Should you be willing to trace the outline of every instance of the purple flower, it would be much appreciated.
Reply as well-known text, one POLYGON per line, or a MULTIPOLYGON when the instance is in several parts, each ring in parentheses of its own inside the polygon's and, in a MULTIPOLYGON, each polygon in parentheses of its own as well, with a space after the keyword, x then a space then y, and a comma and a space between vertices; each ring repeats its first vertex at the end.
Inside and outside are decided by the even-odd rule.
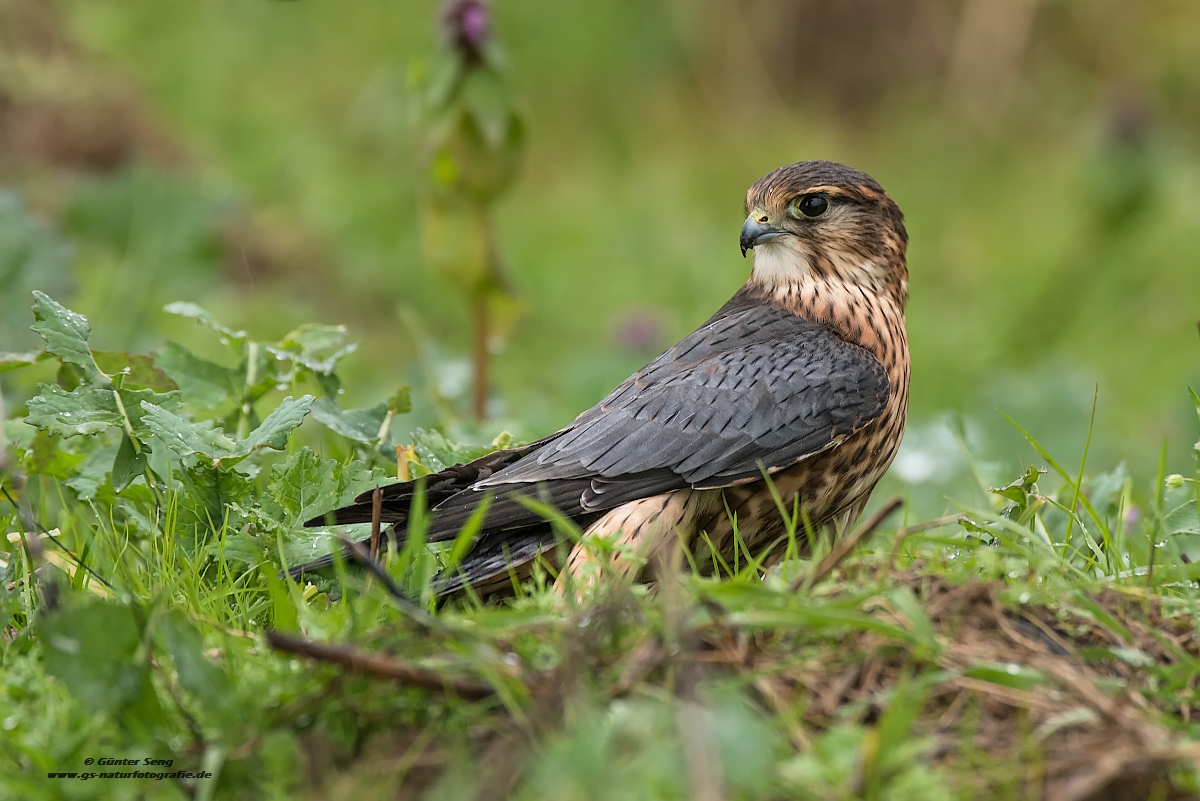
POLYGON ((488 9, 481 3, 477 2, 468 4, 462 14, 460 21, 461 38, 475 45, 482 44, 488 35, 490 23, 488 9))
POLYGON ((442 17, 449 39, 467 62, 474 63, 482 60, 482 50, 490 34, 490 11, 484 0, 449 0, 443 7, 442 17))

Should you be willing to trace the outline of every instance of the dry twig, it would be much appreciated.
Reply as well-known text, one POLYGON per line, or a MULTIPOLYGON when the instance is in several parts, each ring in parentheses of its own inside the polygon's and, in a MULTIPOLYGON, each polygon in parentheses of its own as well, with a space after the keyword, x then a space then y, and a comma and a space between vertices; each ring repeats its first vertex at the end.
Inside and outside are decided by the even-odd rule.
POLYGON ((477 700, 494 695, 494 689, 488 685, 474 680, 448 677, 428 669, 381 654, 367 652, 346 646, 336 646, 318 643, 276 631, 269 631, 266 636, 268 642, 274 649, 307 657, 314 660, 336 664, 367 675, 394 679, 403 683, 437 691, 448 692, 468 700, 477 700))
POLYGON ((850 553, 867 539, 879 526, 903 504, 903 498, 895 497, 888 501, 868 520, 850 535, 837 542, 811 573, 799 576, 789 587, 790 592, 796 592, 806 585, 812 587, 831 573, 850 553))
POLYGON ((383 492, 382 487, 376 487, 373 492, 372 497, 372 512, 370 542, 370 558, 378 563, 379 558, 380 544, 380 536, 383 492))
POLYGON ((950 525, 956 524, 963 519, 963 515, 950 515, 901 528, 897 533, 887 566, 888 571, 894 570, 901 546, 910 535, 940 528, 950 525))
POLYGON ((340 540, 352 559, 360 564, 380 580, 399 608, 411 619, 425 629, 438 628, 438 623, 430 614, 413 602, 408 596, 392 579, 378 560, 374 559, 361 544, 343 535, 339 535, 340 540))

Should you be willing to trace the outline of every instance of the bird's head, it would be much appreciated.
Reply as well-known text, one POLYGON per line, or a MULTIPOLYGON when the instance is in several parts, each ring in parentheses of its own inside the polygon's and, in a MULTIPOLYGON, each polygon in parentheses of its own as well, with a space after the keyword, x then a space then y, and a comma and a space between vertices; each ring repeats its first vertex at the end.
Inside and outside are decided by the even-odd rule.
POLYGON ((902 309, 907 299, 906 236, 902 212, 877 182, 865 174, 836 163, 809 160, 781 167, 760 178, 747 192, 746 211, 748 215, 741 231, 740 244, 743 255, 752 248, 755 254, 751 282, 772 293, 814 282, 833 282, 860 287, 875 294, 890 294, 902 309))

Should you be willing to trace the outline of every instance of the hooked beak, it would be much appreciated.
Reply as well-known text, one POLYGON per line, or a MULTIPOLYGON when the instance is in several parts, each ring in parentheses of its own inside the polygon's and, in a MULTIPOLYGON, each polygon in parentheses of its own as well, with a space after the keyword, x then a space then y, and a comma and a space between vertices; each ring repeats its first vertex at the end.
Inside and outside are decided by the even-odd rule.
POLYGON ((781 229, 758 221, 755 214, 751 214, 746 220, 741 230, 740 239, 741 252, 744 258, 747 251, 762 243, 770 241, 786 233, 781 229))

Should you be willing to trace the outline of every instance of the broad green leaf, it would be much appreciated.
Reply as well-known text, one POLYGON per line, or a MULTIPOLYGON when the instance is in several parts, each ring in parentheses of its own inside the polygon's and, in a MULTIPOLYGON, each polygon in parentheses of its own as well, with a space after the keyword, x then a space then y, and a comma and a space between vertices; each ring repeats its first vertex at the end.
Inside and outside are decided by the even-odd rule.
POLYGON ((83 369, 88 379, 94 381, 104 379, 87 345, 91 329, 86 317, 67 309, 42 292, 35 290, 33 310, 36 322, 31 328, 46 342, 46 351, 56 356, 65 363, 73 364, 83 369))
POLYGON ((169 450, 181 456, 197 454, 207 456, 211 461, 233 456, 238 444, 218 430, 213 429, 210 422, 192 422, 154 404, 146 403, 143 406, 143 422, 150 433, 159 438, 169 450))
POLYGON ((289 565, 303 564, 326 555, 341 546, 325 530, 294 528, 296 524, 320 515, 329 510, 350 504, 358 494, 388 482, 388 477, 382 470, 369 468, 362 462, 357 460, 338 467, 332 460, 322 463, 320 472, 322 484, 317 493, 302 484, 312 475, 315 455, 303 448, 282 464, 273 468, 267 494, 262 499, 262 508, 265 513, 279 522, 293 527, 292 535, 283 542, 284 554, 289 565), (332 482, 325 478, 324 465, 329 465, 332 470, 332 482))
POLYGON ((1166 514, 1163 521, 1163 529, 1167 535, 1187 534, 1192 535, 1200 534, 1200 518, 1195 501, 1190 500, 1183 503, 1166 514))
POLYGON ((137 477, 141 475, 147 466, 147 459, 150 453, 148 445, 142 444, 140 452, 129 435, 123 433, 120 445, 112 463, 111 480, 113 489, 117 492, 121 492, 137 477))
POLYGON ((121 413, 113 398, 113 391, 94 386, 84 386, 70 393, 55 384, 39 384, 37 394, 24 405, 29 412, 24 421, 55 435, 70 436, 81 434, 98 434, 122 423, 121 413))
POLYGON ((123 388, 142 388, 163 391, 178 390, 179 386, 160 368, 156 366, 153 357, 145 354, 132 355, 124 352, 93 351, 92 354, 101 370, 109 375, 124 373, 123 388))
POLYGON ((236 395, 240 376, 235 370, 202 358, 176 342, 169 342, 156 352, 156 362, 167 375, 176 382, 189 402, 204 409, 214 409, 236 395))
POLYGON ((24 353, 0 352, 0 373, 6 372, 28 366, 44 360, 50 356, 46 351, 35 351, 24 353))
POLYGON ((387 399, 386 404, 388 411, 395 415, 406 414, 411 411, 411 405, 410 388, 406 386, 400 388, 397 392, 387 399))
POLYGON ((220 469, 203 461, 176 472, 179 483, 175 496, 178 507, 175 523, 176 535, 189 551, 209 542, 214 534, 221 532, 227 524, 230 531, 238 531, 246 521, 241 509, 251 505, 256 489, 252 481, 236 470, 220 469))
POLYGON ((342 387, 341 381, 336 374, 332 370, 328 373, 313 372, 313 377, 319 386, 324 397, 331 398, 335 398, 340 394, 342 387))
MULTIPOLYGON (((332 378, 334 369, 339 360, 357 349, 357 343, 342 344, 346 337, 347 329, 343 326, 306 324, 287 334, 277 346, 267 346, 266 351, 279 358, 311 371, 319 378, 332 378)), ((331 396, 335 395, 340 383, 325 381, 322 388, 331 396)))
POLYGON ((288 354, 272 347, 260 347, 258 343, 251 343, 236 371, 239 386, 244 387, 244 396, 254 403, 271 391, 294 382, 297 362, 288 354), (254 381, 251 385, 246 383, 249 379, 249 361, 252 356, 254 360, 254 381))
POLYGON ((463 103, 490 149, 496 149, 503 145, 514 115, 511 106, 511 97, 501 77, 490 69, 473 70, 463 84, 463 103))
POLYGON ((146 428, 163 442, 169 450, 182 456, 203 455, 215 462, 241 459, 256 450, 263 448, 284 449, 291 432, 298 426, 308 412, 313 400, 312 395, 293 400, 289 395, 246 439, 236 442, 220 431, 212 428, 210 422, 192 422, 161 407, 143 402, 143 422, 146 428))
POLYGON ((413 445, 422 465, 432 472, 436 472, 457 464, 464 464, 493 451, 492 447, 449 442, 440 432, 435 430, 417 429, 413 434, 413 445))
MULTIPOLYGON (((215 557, 222 559, 238 573, 263 563, 268 557, 268 538, 238 530, 228 530, 220 540, 209 545, 209 551, 215 557)), ((235 514, 243 518, 258 518, 254 514, 238 505, 231 505, 229 509, 231 517, 235 514)))
POLYGON ((263 511, 281 522, 293 525, 312 518, 328 510, 351 502, 356 495, 377 485, 383 477, 382 472, 369 470, 360 460, 341 467, 335 460, 322 461, 311 448, 302 447, 281 464, 271 467, 270 482, 267 487, 268 495, 263 500, 263 511))
POLYGON ((345 342, 348 330, 344 325, 337 325, 305 324, 285 335, 279 344, 281 348, 290 351, 309 357, 315 356, 322 351, 339 347, 345 342))
MULTIPOLYGON (((27 461, 28 468, 35 474, 63 480, 72 477, 87 455, 70 448, 63 438, 53 436, 42 430, 37 430, 33 438, 27 461)), ((90 440, 83 440, 87 443, 91 444, 90 440)))
POLYGON ((328 376, 332 374, 337 362, 342 358, 357 350, 357 343, 351 343, 321 359, 315 355, 308 355, 272 346, 265 348, 266 352, 285 362, 291 362, 320 376, 328 376))
POLYGON ((141 634, 131 608, 120 603, 94 602, 84 606, 60 609, 45 615, 39 622, 37 629, 42 645, 42 658, 47 670, 56 677, 89 709, 100 711, 114 710, 134 700, 141 692, 149 667, 138 655, 141 634))
POLYGON ((312 373, 325 397, 335 398, 343 385, 334 373, 338 360, 359 348, 357 343, 342 344, 346 336, 346 326, 309 324, 301 326, 284 337, 280 343, 266 347, 264 351, 289 366, 291 374, 284 376, 285 383, 294 383, 296 371, 306 371, 312 373))
POLYGON ((40 384, 36 395, 27 402, 27 422, 50 433, 66 437, 98 434, 112 427, 123 427, 125 418, 117 401, 118 394, 136 434, 149 433, 142 426, 143 406, 168 409, 178 408, 180 400, 178 392, 159 393, 149 390, 122 389, 117 390, 93 386, 82 386, 71 392, 54 385, 40 384))
POLYGON ((158 621, 158 629, 163 649, 172 657, 180 685, 203 703, 214 708, 223 705, 229 698, 230 684, 225 672, 206 656, 203 639, 194 624, 176 610, 162 616, 158 621))
POLYGON ((443 52, 435 55, 430 63, 414 64, 409 80, 415 85, 423 87, 425 105, 432 107, 441 106, 449 101, 459 81, 462 70, 460 59, 449 53, 443 52))
POLYGON ((242 341, 246 339, 247 335, 245 331, 231 329, 221 324, 206 310, 196 304, 188 302, 173 302, 164 307, 164 312, 194 319, 216 332, 231 340, 242 341))
POLYGON ((328 398, 322 398, 314 402, 311 412, 314 419, 333 431, 349 439, 365 444, 371 444, 378 438, 379 432, 388 411, 387 405, 383 403, 365 409, 347 410, 340 409, 336 401, 328 398))
POLYGON ((291 433, 309 412, 314 401, 313 396, 306 395, 296 399, 287 396, 262 422, 246 439, 238 443, 238 454, 244 455, 261 448, 284 449, 291 433))
MULTIPOLYGON (((85 460, 64 483, 72 489, 81 500, 90 500, 97 497, 107 483, 117 449, 116 443, 99 444, 100 438, 88 437, 77 441, 96 443, 96 446, 88 454, 85 460)), ((119 516, 132 511, 130 507, 119 506, 114 508, 114 513, 119 516)), ((152 526, 142 526, 143 530, 150 531, 152 526)))
POLYGON ((306 446, 289 456, 283 464, 273 466, 270 472, 271 480, 267 487, 270 498, 264 498, 264 511, 282 522, 295 525, 333 507, 340 495, 340 487, 337 475, 337 462, 333 460, 321 461, 314 451, 306 446))
POLYGON ((291 537, 285 540, 283 544, 283 554, 289 567, 308 563, 326 556, 335 551, 340 551, 342 546, 337 538, 326 529, 295 529, 291 537))
POLYGON ((92 500, 101 485, 106 483, 116 449, 115 443, 110 436, 77 437, 69 440, 34 429, 34 433, 25 464, 32 474, 47 476, 63 481, 82 500, 92 500))
POLYGON ((1023 475, 1003 487, 991 488, 992 492, 1022 506, 1027 503, 1030 495, 1037 493, 1037 481, 1047 471, 1031 466, 1023 475))

